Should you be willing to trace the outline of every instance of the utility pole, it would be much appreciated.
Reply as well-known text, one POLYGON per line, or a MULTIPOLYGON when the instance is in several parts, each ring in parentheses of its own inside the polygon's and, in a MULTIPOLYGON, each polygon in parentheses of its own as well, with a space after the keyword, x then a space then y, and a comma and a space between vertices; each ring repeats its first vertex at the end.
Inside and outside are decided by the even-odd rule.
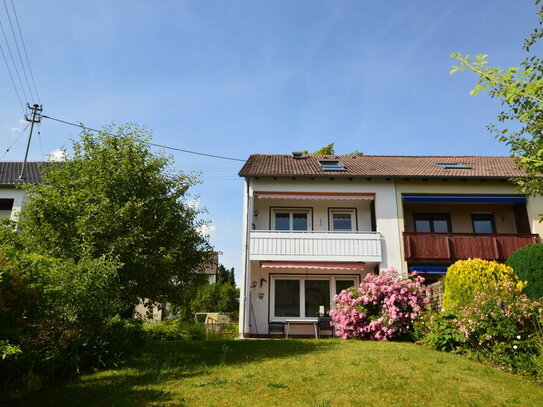
POLYGON ((25 120, 31 123, 31 125, 27 145, 24 160, 20 175, 19 180, 25 180, 25 172, 28 154, 32 136, 34 124, 41 122, 41 113, 43 109, 42 105, 35 104, 31 106, 27 103, 27 108, 31 110, 31 115, 29 114, 25 115, 25 120))

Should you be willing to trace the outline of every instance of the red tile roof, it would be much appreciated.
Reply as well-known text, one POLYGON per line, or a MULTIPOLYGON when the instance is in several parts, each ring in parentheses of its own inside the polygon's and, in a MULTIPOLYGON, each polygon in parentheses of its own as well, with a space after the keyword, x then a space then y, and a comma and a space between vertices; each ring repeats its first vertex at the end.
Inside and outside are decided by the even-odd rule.
POLYGON ((365 177, 372 177, 455 178, 468 178, 472 177, 485 178, 504 178, 521 177, 525 175, 523 171, 517 169, 512 157, 470 156, 371 156, 363 155, 359 156, 347 155, 322 156, 308 155, 301 159, 295 159, 290 155, 270 155, 256 154, 251 155, 238 174, 243 177, 258 176, 304 176, 365 177), (347 171, 323 171, 319 164, 319 160, 339 160, 345 167, 347 171), (469 169, 446 169, 436 163, 452 163, 464 165, 470 167, 469 169))

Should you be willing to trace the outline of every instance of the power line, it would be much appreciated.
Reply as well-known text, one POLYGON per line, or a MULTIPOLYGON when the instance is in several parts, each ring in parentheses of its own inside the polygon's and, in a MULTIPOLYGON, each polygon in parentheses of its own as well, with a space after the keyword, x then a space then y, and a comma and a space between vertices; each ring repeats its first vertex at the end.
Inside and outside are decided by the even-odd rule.
POLYGON ((39 105, 41 103, 39 95, 34 78, 33 72, 31 66, 27 51, 22 33, 22 32, 18 17, 14 4, 13 0, 11 0, 12 7, 18 29, 19 34, 20 36, 23 49, 26 59, 29 70, 30 75, 39 105))
POLYGON ((12 144, 8 147, 0 158, 0 162, 5 156, 11 149, 15 144, 21 137, 23 135, 30 124, 31 123, 27 123, 27 124, 25 127, 15 139, 12 144))
POLYGON ((1 30, 6 43, 7 48, 12 62, 14 70, 17 76, 19 83, 20 84, 22 93, 25 99, 25 101, 28 101, 28 98, 24 89, 24 86, 22 85, 22 81, 13 56, 9 42, 2 23, 0 18, 0 28, 1 30))
POLYGON ((17 51, 23 72, 29 92, 30 92, 31 102, 35 102, 34 96, 28 78, 23 60, 20 50, 19 45, 11 19, 6 0, 3 0, 3 1, 11 30, 14 41, 17 51))
POLYGON ((2 54, 7 69, 13 86, 22 111, 23 115, 25 114, 25 110, 22 103, 20 95, 17 88, 10 68, 1 43, 0 44, 0 50, 2 54))
MULTIPOLYGON (((230 157, 211 154, 182 149, 161 144, 153 143, 145 141, 141 141, 145 144, 156 147, 197 155, 220 159, 235 161, 244 162, 247 160, 236 158, 230 157)), ((46 115, 42 115, 41 117, 76 127, 78 127, 90 131, 107 134, 113 137, 117 137, 117 135, 108 132, 103 130, 99 130, 84 126, 85 125, 70 122, 60 119, 52 117, 46 115)))

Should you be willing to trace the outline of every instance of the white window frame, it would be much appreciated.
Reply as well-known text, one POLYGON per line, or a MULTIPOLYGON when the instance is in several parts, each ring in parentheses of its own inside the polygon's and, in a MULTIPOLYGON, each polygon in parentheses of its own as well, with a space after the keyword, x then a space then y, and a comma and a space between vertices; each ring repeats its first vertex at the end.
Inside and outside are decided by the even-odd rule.
POLYGON ((307 214, 307 229, 304 231, 308 231, 312 230, 312 208, 298 208, 294 207, 284 208, 279 208, 275 207, 271 209, 271 230, 276 230, 275 221, 275 213, 289 213, 289 230, 280 230, 280 232, 303 232, 303 230, 293 230, 293 213, 303 213, 307 214))
POLYGON ((275 274, 277 275, 270 275, 270 293, 269 297, 270 301, 269 316, 270 320, 278 321, 295 320, 310 320, 316 317, 305 317, 305 280, 326 280, 330 281, 329 290, 330 288, 330 300, 331 302, 330 309, 335 309, 335 304, 333 300, 336 294, 336 281, 341 280, 354 280, 355 287, 360 284, 361 276, 357 274, 343 275, 333 274, 294 275, 275 274), (287 317, 275 316, 275 280, 296 280, 300 281, 300 292, 299 317, 287 317))
POLYGON ((330 231, 343 232, 348 232, 344 230, 340 230, 336 231, 334 228, 334 214, 351 214, 351 231, 358 231, 357 218, 357 212, 355 208, 329 208, 329 218, 330 226, 329 224, 330 231))

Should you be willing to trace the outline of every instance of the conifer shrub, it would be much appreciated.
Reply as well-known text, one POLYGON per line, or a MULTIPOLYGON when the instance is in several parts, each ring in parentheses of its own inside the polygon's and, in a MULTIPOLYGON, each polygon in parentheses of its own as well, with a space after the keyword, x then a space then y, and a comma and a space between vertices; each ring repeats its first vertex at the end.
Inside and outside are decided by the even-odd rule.
POLYGON ((520 292, 525 288, 526 284, 519 279, 515 273, 512 267, 492 261, 488 261, 480 259, 459 260, 449 267, 445 279, 445 289, 443 297, 443 304, 444 308, 448 309, 454 306, 460 306, 469 305, 473 302, 475 293, 486 292, 494 292, 496 288, 502 286, 506 283, 514 283, 515 289, 520 292))
POLYGON ((535 243, 523 247, 512 253, 506 263, 508 266, 512 267, 517 275, 522 281, 526 281, 527 285, 525 291, 528 296, 533 299, 538 299, 543 297, 543 244, 539 243, 535 243))

